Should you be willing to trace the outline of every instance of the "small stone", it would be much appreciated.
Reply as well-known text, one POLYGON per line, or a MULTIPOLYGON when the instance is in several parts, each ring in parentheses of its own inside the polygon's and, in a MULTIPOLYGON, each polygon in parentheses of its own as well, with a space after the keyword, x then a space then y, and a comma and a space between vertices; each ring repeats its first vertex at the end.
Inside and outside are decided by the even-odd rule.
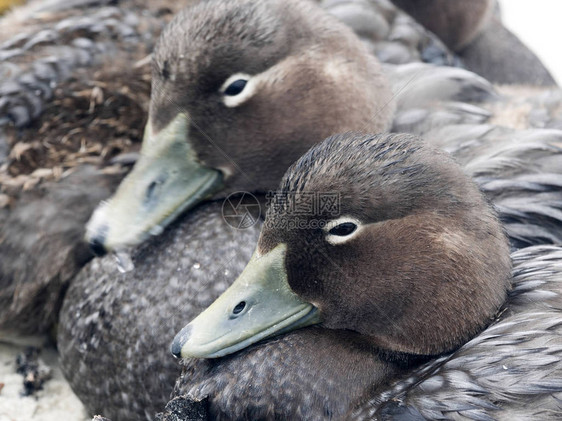
POLYGON ((40 353, 39 349, 35 347, 28 347, 25 351, 19 354, 16 358, 16 371, 24 377, 23 383, 24 389, 22 393, 25 396, 33 395, 37 391, 42 389, 44 382, 50 379, 52 374, 51 368, 45 365, 39 357, 40 353))

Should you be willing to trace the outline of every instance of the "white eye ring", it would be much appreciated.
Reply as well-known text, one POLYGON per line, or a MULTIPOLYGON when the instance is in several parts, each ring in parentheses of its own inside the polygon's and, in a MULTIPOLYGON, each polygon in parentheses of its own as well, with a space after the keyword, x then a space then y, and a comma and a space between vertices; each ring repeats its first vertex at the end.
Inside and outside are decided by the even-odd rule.
POLYGON ((348 216, 344 216, 339 218, 335 220, 329 221, 323 228, 325 233, 325 237, 328 242, 333 245, 337 245, 345 243, 353 238, 361 231, 363 227, 362 223, 358 219, 348 216), (342 236, 340 235, 330 234, 330 230, 344 223, 350 223, 355 225, 357 227, 350 234, 342 236))
POLYGON ((256 84, 254 78, 250 75, 243 73, 236 73, 228 78, 223 84, 220 89, 220 91, 223 95, 223 103, 228 107, 232 108, 240 105, 246 101, 254 95, 256 89, 256 84), (231 84, 238 80, 245 80, 246 84, 243 89, 239 94, 235 95, 224 95, 224 93, 231 84))

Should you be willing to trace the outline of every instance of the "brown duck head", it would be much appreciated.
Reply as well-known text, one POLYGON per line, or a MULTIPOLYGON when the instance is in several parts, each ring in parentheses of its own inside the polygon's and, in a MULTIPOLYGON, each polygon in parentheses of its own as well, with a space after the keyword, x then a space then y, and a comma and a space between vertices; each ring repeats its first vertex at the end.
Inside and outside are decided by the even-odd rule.
POLYGON ((304 326, 318 323, 327 328, 352 330, 368 337, 375 346, 394 352, 422 355, 435 355, 458 347, 485 327, 492 319, 505 298, 510 282, 510 261, 507 241, 494 212, 476 186, 448 155, 409 135, 371 135, 347 134, 331 137, 308 152, 288 170, 268 211, 255 254, 239 278, 218 300, 177 334, 171 352, 182 357, 218 357, 237 351, 263 338, 304 326), (315 202, 311 210, 303 211, 308 199, 320 201, 329 194, 337 198, 337 207, 315 202))
POLYGON ((245 0, 213 0, 200 3, 181 12, 164 31, 153 55, 153 76, 150 109, 140 159, 112 198, 98 207, 88 224, 87 239, 98 253, 141 243, 150 233, 157 233, 181 212, 206 198, 223 196, 236 191, 264 192, 275 188, 287 168, 311 146, 331 134, 352 129, 360 129, 376 132, 387 129, 393 112, 390 88, 381 73, 380 66, 351 31, 312 3, 295 0, 271 0, 260 2, 245 0))

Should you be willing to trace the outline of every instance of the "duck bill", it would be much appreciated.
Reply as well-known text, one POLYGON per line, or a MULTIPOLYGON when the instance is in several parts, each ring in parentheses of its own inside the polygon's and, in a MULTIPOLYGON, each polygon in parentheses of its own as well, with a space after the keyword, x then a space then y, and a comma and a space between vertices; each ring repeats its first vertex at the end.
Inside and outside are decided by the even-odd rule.
POLYGON ((189 116, 180 112, 166 127, 155 134, 149 121, 146 127, 140 157, 133 169, 119 186, 114 196, 107 201, 100 204, 93 214, 86 228, 86 238, 97 255, 112 250, 118 250, 139 244, 151 234, 159 234, 165 226, 174 220, 180 213, 212 195, 222 187, 222 176, 219 171, 200 164, 188 140, 189 116))
POLYGON ((316 307, 300 298, 289 288, 285 266, 286 244, 281 244, 268 253, 258 257, 256 253, 236 281, 209 307, 177 334, 171 346, 171 352, 178 357, 212 358, 225 356, 240 350, 262 339, 303 327, 320 323, 319 313, 316 307))

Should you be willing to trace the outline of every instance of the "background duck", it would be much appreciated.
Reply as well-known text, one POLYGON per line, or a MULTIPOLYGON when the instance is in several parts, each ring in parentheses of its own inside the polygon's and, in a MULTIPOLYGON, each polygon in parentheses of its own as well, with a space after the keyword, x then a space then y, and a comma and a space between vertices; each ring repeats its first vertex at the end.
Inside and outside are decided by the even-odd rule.
POLYGON ((460 51, 475 40, 488 24, 493 14, 496 4, 495 0, 477 0, 469 3, 456 0, 451 1, 431 0, 422 2, 415 0, 391 0, 395 5, 401 8, 436 35, 453 51, 460 51))
POLYGON ((4 257, 0 263, 0 334, 3 340, 13 340, 15 336, 45 332, 57 319, 63 292, 69 281, 92 256, 83 241, 84 225, 96 204, 110 194, 127 171, 131 162, 130 155, 115 156, 137 149, 141 139, 150 87, 147 69, 133 65, 148 54, 156 37, 173 9, 162 9, 164 3, 147 7, 131 2, 122 8, 90 2, 35 1, 13 11, 0 20, 0 194, 0 253, 4 257))
MULTIPOLYGON (((103 410, 107 415, 117 418, 143 417, 151 411, 148 402, 158 411, 158 398, 168 394, 161 389, 172 385, 163 378, 173 378, 177 372, 162 344, 170 340, 182 323, 180 313, 186 321, 200 310, 199 306, 182 305, 176 298, 181 294, 177 269, 183 274, 181 279, 206 275, 205 282, 221 271, 210 264, 197 264, 202 254, 195 248, 189 247, 171 232, 166 231, 140 252, 135 252, 132 257, 138 270, 122 275, 116 272, 111 258, 93 262, 73 283, 69 290, 62 314, 59 344, 66 373, 72 385, 92 412, 103 410), (150 280, 154 294, 144 294, 147 298, 127 301, 126 311, 119 311, 119 299, 132 290, 137 298, 141 295, 145 271, 156 275, 150 280), (157 382, 130 370, 120 359, 126 354, 131 367, 146 367, 147 355, 151 355, 151 371, 161 375, 157 382), (171 255, 190 255, 192 264, 160 264, 155 261, 164 249, 171 255), (144 349, 148 353, 132 353, 129 349, 144 349), (147 354, 155 349, 159 354, 147 354), (148 255, 152 258, 143 264, 148 255), (97 367, 95 374, 90 367, 97 367)), ((523 136, 517 147, 503 141, 494 142, 498 131, 503 130, 484 125, 462 126, 455 133, 450 124, 485 122, 492 113, 469 103, 495 97, 491 84, 463 70, 417 66, 395 68, 391 74, 395 91, 398 95, 394 126, 398 130, 407 126, 409 131, 427 134, 440 129, 448 136, 431 138, 442 142, 440 146, 453 148, 467 169, 487 183, 494 200, 506 200, 506 206, 502 214, 513 218, 511 236, 515 246, 546 240, 534 236, 532 228, 524 232, 522 228, 535 218, 538 228, 543 223, 534 210, 517 214, 517 208, 508 206, 511 198, 531 198, 539 190, 555 192, 556 159, 560 160, 557 135, 543 137, 536 133, 540 140, 531 142, 523 136), (515 186, 507 192, 500 193, 501 182, 510 182, 515 186), (544 178, 529 179, 542 170, 544 178), (552 167, 543 166, 552 158, 552 167)), ((265 130, 269 117, 264 124, 247 124, 229 119, 230 127, 238 126, 247 128, 242 137, 229 139, 229 148, 239 148, 238 155, 251 149, 243 142, 265 133, 272 137, 278 134, 272 129, 265 130)), ((263 181, 272 175, 256 173, 251 159, 266 159, 253 150, 246 162, 248 178, 263 181)), ((156 83, 168 83, 166 90, 179 91, 172 79, 178 77, 168 63, 168 82, 158 81, 163 75, 155 73, 156 83)), ((225 142, 225 135, 216 136, 221 126, 213 120, 198 120, 205 128, 212 127, 213 138, 225 142)), ((157 105, 164 95, 159 93, 152 107, 153 113, 162 113, 161 121, 171 120, 172 116, 157 105)), ((196 218, 178 222, 172 229, 193 232, 196 218)), ((170 44, 163 40, 162 49, 156 53, 162 64, 171 53, 170 44)), ((223 168, 233 164, 222 155, 211 157, 220 161, 215 167, 223 168)), ((540 215, 556 215, 554 200, 541 211, 540 215)), ((163 36, 175 39, 181 28, 177 23, 163 36)), ((270 161, 267 170, 282 173, 279 160, 270 161)), ((221 282, 216 289, 206 291, 209 301, 220 294, 221 282)), ((313 102, 328 108, 335 97, 313 102)), ((212 241, 207 239, 206 255, 214 256, 212 241)), ((291 120, 306 133, 311 133, 304 122, 297 124, 294 116, 291 120)), ((217 225, 223 224, 218 210, 213 214, 217 225)), ((234 268, 229 274, 228 282, 234 279, 239 269, 234 268)), ((177 19, 191 19, 196 15, 185 13, 177 19)), ((260 101, 262 105, 268 98, 280 96, 273 92, 260 101)), ((249 253, 254 246, 246 241, 243 246, 249 253)), ((357 83, 361 88, 360 96, 369 82, 357 83)), ((347 87, 351 80, 347 77, 339 83, 347 87)), ((299 137, 309 142, 308 137, 298 132, 299 137)), ((193 80, 208 79, 198 74, 193 80)), ((283 116, 286 110, 272 114, 283 116)), ((511 131, 511 136, 518 137, 517 131, 511 131)), ((309 116, 304 111, 297 116, 309 116)), ((385 124, 383 120, 371 124, 385 124)), ((199 281, 193 280, 195 289, 199 281)), ((183 100, 189 102, 188 94, 183 100)), ((204 25, 202 18, 198 23, 204 25)))
POLYGON ((458 54, 464 65, 472 71, 481 75, 492 82, 500 84, 524 84, 536 86, 553 86, 557 84, 545 67, 540 68, 535 65, 537 58, 534 53, 522 45, 521 41, 501 23, 501 15, 499 6, 495 0, 478 0, 469 2, 441 0, 418 1, 414 0, 392 0, 394 4, 401 8, 436 35, 454 52, 458 54))

